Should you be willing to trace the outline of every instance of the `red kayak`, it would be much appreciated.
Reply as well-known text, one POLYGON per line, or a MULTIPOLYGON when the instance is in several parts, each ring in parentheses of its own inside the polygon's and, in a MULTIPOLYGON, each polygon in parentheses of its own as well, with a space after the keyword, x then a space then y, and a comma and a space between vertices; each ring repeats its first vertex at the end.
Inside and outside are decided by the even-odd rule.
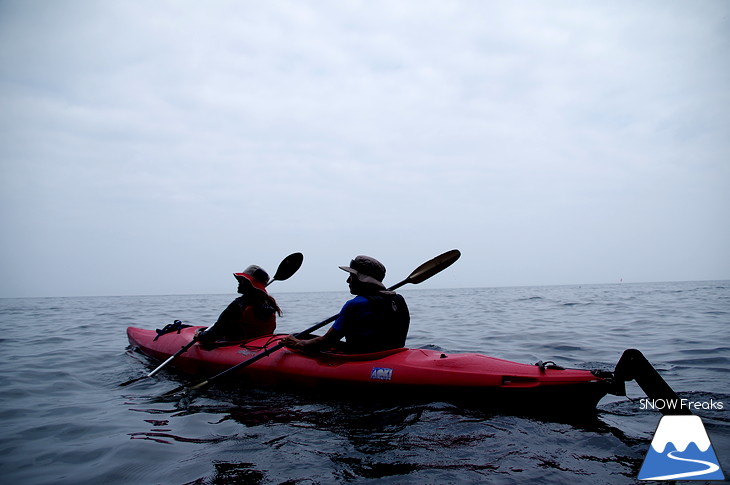
MULTIPOLYGON (((448 354, 433 350, 403 348, 368 354, 345 354, 333 352, 307 353, 283 348, 239 370, 233 378, 248 383, 285 389, 304 388, 320 390, 334 389, 340 392, 364 391, 362 395, 390 397, 394 395, 426 396, 431 400, 467 400, 488 407, 563 413, 568 414, 595 412, 598 401, 612 390, 610 380, 593 371, 563 368, 540 363, 533 365, 513 362, 475 353, 448 354)), ((256 355, 277 344, 286 335, 271 335, 223 346, 205 347, 196 343, 170 364, 185 373, 206 377, 217 374, 256 355)), ((127 331, 130 344, 146 355, 159 361, 165 360, 191 341, 198 327, 190 327, 158 336, 156 331, 130 327, 127 331)))

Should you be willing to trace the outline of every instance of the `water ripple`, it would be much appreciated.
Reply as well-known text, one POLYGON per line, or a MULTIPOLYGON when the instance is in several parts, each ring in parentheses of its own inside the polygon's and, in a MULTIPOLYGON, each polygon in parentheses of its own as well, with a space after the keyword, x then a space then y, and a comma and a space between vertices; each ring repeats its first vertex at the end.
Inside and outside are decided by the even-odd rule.
MULTIPOLYGON (((556 423, 463 408, 437 401, 411 405, 376 404, 242 387, 213 387, 203 392, 160 398, 164 392, 189 381, 170 370, 125 388, 117 385, 151 370, 153 363, 127 349, 125 330, 129 324, 158 329, 177 318, 190 323, 209 324, 230 299, 230 294, 147 297, 16 299, 0 300, 3 357, 0 361, 0 411, 4 439, 0 445, 0 466, 8 483, 47 484, 334 483, 634 483, 659 416, 639 408, 640 390, 631 382, 627 391, 634 401, 614 396, 602 401, 596 421, 588 423, 556 423)), ((728 382, 730 367, 730 283, 724 282, 646 284, 403 291, 413 314, 408 346, 451 352, 478 352, 527 363, 550 360, 576 367, 612 369, 624 349, 639 347, 683 398, 698 402, 724 402, 725 409, 698 409, 721 461, 730 455, 730 430, 728 382)), ((286 314, 279 322, 281 332, 296 332, 337 312, 349 295, 345 292, 276 294, 286 314)))

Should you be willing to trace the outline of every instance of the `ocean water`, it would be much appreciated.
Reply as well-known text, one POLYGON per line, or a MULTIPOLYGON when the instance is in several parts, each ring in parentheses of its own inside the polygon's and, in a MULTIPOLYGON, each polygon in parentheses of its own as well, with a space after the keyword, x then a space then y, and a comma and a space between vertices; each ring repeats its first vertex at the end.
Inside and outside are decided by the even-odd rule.
MULTIPOLYGON (((635 484, 661 414, 642 406, 643 391, 629 383, 628 398, 608 396, 601 401, 595 421, 569 423, 462 408, 434 397, 431 403, 393 403, 382 405, 268 390, 216 385, 204 391, 165 397, 161 394, 191 380, 170 370, 123 388, 118 384, 147 373, 157 365, 127 347, 126 326, 160 328, 178 318, 189 324, 209 325, 235 295, 0 299, 1 343, 0 392, 0 478, 4 484, 300 484, 375 483, 462 484, 466 483, 635 484)), ((611 370, 625 348, 639 348, 681 397, 697 402, 723 402, 724 409, 698 409, 726 478, 730 469, 730 281, 670 283, 431 290, 403 287, 413 317, 407 346, 451 352, 478 352, 521 362, 553 361, 567 367, 611 370)), ((280 293, 270 288, 286 314, 279 321, 279 332, 297 332, 338 312, 348 293, 280 293)))

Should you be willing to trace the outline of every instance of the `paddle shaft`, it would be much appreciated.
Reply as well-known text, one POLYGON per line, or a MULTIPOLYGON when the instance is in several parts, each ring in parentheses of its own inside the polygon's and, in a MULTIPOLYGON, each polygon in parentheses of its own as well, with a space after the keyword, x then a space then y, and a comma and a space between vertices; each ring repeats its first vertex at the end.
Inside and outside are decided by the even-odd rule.
MULTIPOLYGON (((459 258, 460 254, 459 250, 453 250, 438 256, 420 266, 404 280, 390 287, 387 291, 393 291, 408 283, 417 284, 429 278, 452 264, 459 258)), ((216 375, 190 387, 192 389, 197 389, 206 385, 237 370, 247 366, 263 358, 286 346, 281 342, 238 364, 223 371, 216 375)), ((308 334, 336 320, 340 314, 338 313, 312 326, 301 332, 294 335, 298 338, 308 334)))
MULTIPOLYGON (((262 352, 232 367, 231 367, 208 379, 192 386, 191 389, 196 389, 205 386, 218 379, 243 367, 245 367, 269 355, 286 346, 282 343, 278 343, 272 347, 268 348, 262 352)), ((339 313, 327 319, 314 325, 303 331, 295 334, 295 337, 300 337, 310 333, 336 320, 339 315, 339 313)))
POLYGON ((178 351, 167 359, 155 369, 146 375, 147 378, 152 377, 160 371, 167 365, 172 361, 185 352, 191 347, 198 341, 198 337, 196 335, 189 343, 184 346, 178 351))

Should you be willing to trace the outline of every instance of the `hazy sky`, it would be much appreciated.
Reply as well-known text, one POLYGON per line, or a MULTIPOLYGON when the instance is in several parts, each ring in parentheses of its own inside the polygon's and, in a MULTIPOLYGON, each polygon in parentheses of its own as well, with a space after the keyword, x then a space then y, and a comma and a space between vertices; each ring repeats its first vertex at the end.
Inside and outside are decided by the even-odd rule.
POLYGON ((388 267, 387 283, 394 284, 431 257, 455 247, 463 251, 460 262, 421 286, 462 287, 730 279, 730 3, 726 1, 278 1, 50 1, 0 0, 0 150, 1 296, 36 296, 235 293, 233 273, 254 262, 273 272, 287 253, 304 252, 304 266, 291 280, 276 284, 276 291, 345 290, 346 273, 336 268, 358 254, 374 255, 388 267))

